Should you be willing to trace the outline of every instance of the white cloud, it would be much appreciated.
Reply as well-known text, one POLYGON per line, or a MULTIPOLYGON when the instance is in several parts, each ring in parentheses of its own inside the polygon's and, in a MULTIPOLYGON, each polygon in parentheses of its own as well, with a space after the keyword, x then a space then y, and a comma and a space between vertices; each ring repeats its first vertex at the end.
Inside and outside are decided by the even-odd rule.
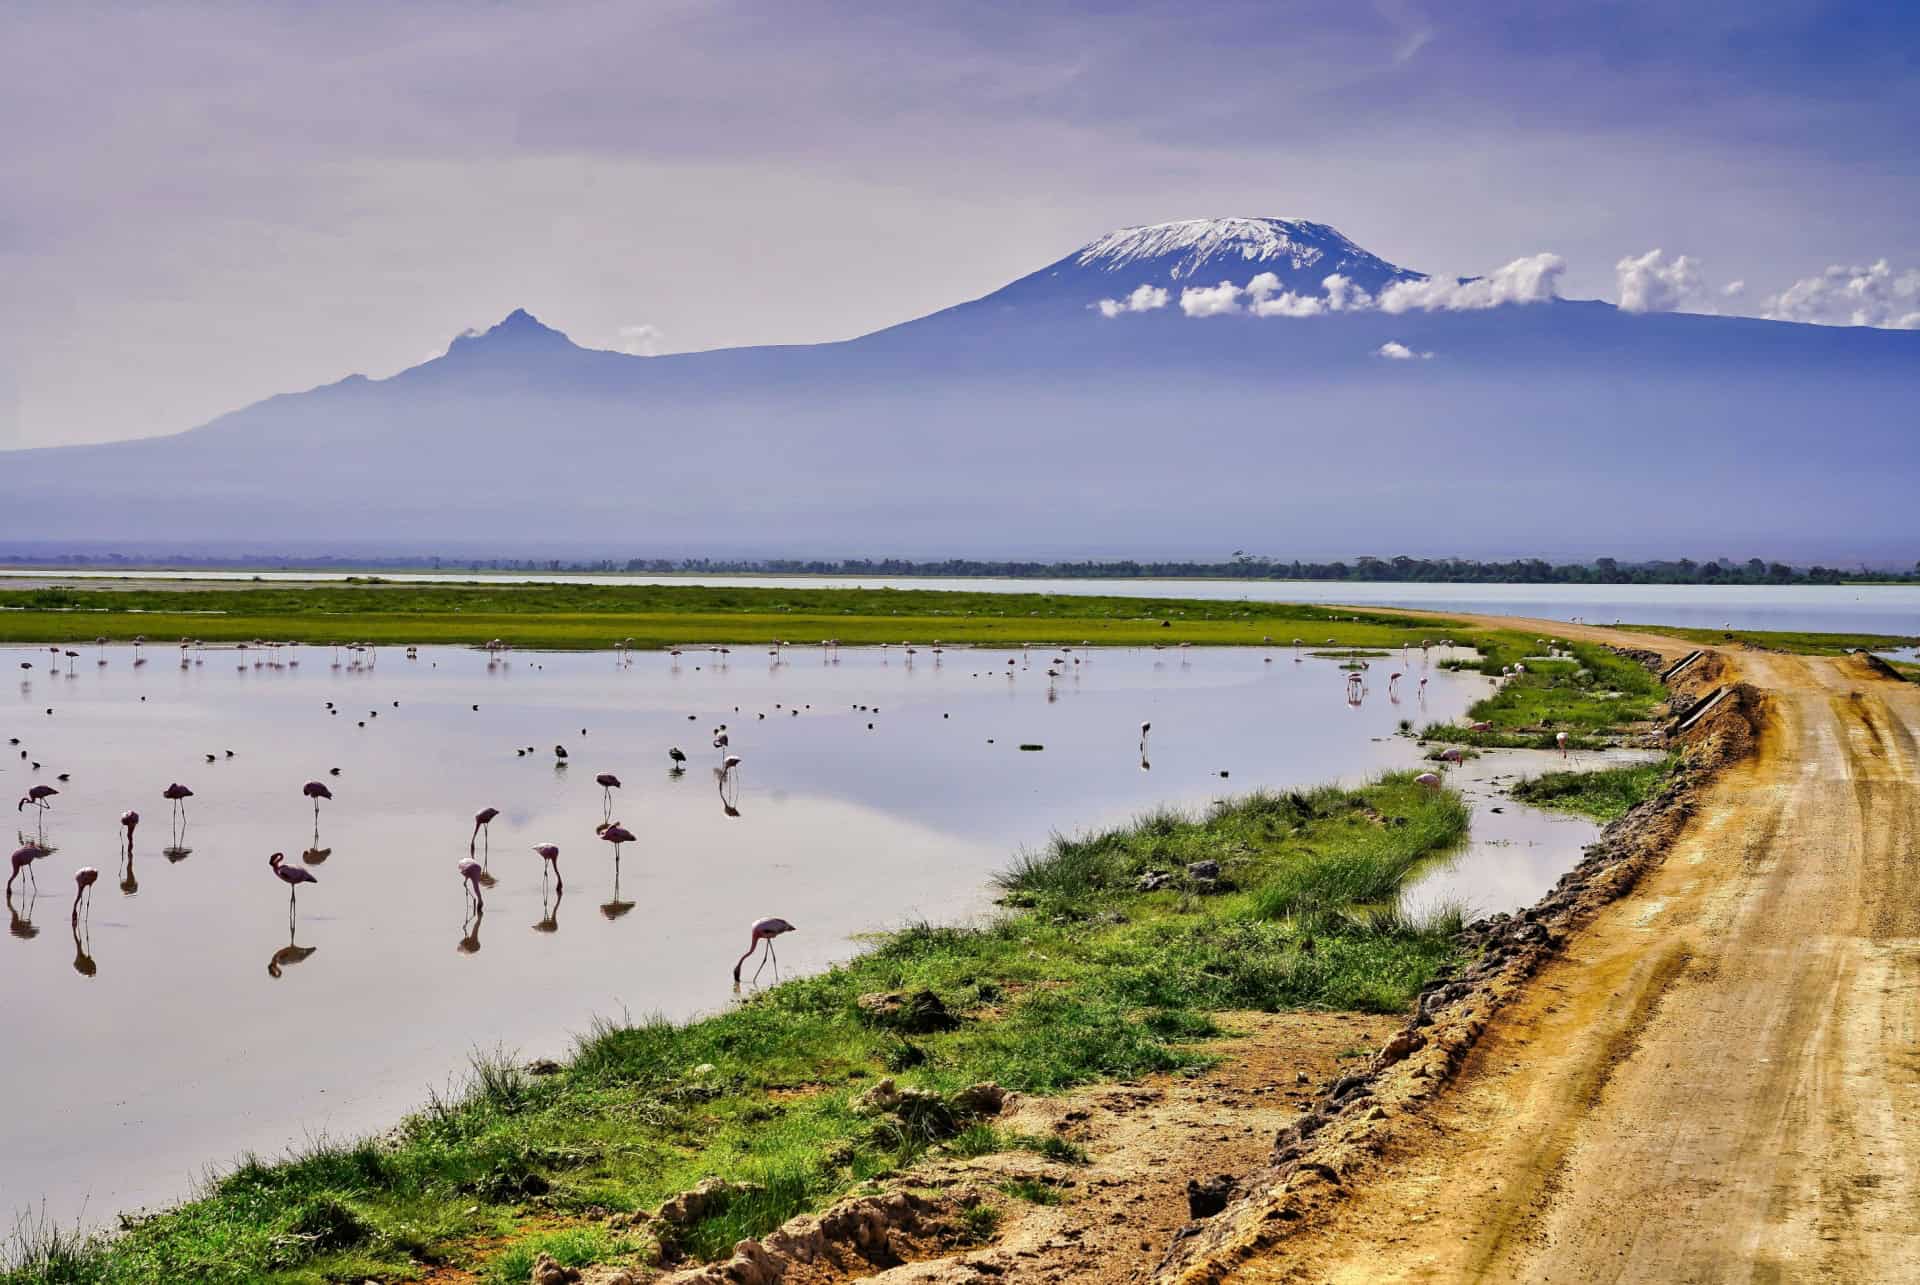
POLYGON ((634 324, 619 327, 611 349, 618 352, 640 356, 656 356, 662 351, 665 339, 664 333, 656 326, 649 324, 634 324))
POLYGON ((1325 278, 1322 283, 1327 293, 1327 306, 1331 311, 1362 310, 1371 307, 1374 302, 1367 292, 1359 288, 1348 278, 1340 274, 1332 274, 1325 278))
POLYGON ((1437 278, 1393 283, 1380 294, 1379 305, 1385 312, 1397 314, 1412 310, 1451 311, 1485 309, 1512 303, 1544 302, 1556 296, 1558 279, 1564 272, 1567 264, 1560 256, 1544 252, 1509 263, 1484 277, 1455 282, 1437 278))
POLYGON ((1203 317, 1236 313, 1241 311, 1239 300, 1243 290, 1228 281, 1223 281, 1214 287, 1189 287, 1183 290, 1180 299, 1180 305, 1184 313, 1191 317, 1203 317))
POLYGON ((1375 355, 1392 360, 1431 359, 1434 355, 1431 351, 1417 352, 1397 341, 1388 341, 1375 350, 1375 355))
POLYGON ((1634 313, 1683 311, 1692 312, 1712 312, 1708 289, 1698 261, 1684 254, 1667 260, 1662 249, 1656 248, 1642 255, 1624 257, 1616 263, 1617 281, 1621 310, 1634 313))
POLYGON ((1896 274, 1884 258, 1867 267, 1832 265, 1819 275, 1800 280, 1781 293, 1767 298, 1762 315, 1771 319, 1813 323, 1920 330, 1920 269, 1911 269, 1896 274))
POLYGON ((1316 315, 1325 310, 1326 305, 1319 298, 1283 290, 1279 279, 1274 273, 1265 272, 1255 276, 1248 284, 1245 291, 1250 301, 1247 309, 1254 315, 1261 317, 1279 316, 1292 317, 1304 317, 1316 315))
POLYGON ((1155 310, 1166 306, 1171 298, 1167 289, 1149 284, 1142 284, 1134 289, 1124 300, 1102 299, 1096 305, 1103 316, 1111 318, 1130 312, 1138 313, 1155 310))
POLYGON ((1734 280, 1722 288, 1720 293, 1725 297, 1733 298, 1742 294, 1745 290, 1746 284, 1744 280, 1734 280))

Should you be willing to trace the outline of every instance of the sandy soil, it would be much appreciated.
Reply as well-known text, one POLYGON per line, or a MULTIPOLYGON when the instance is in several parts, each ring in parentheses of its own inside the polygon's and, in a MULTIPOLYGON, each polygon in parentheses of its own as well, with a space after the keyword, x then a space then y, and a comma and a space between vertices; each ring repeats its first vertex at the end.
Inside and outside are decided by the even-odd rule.
MULTIPOLYGON (((1599 913, 1489 1025, 1449 1091, 1438 1096, 1335 1207, 1227 1277, 1237 1281, 1920 1281, 1920 1077, 1920 687, 1888 681, 1857 662, 1738 651, 1729 659, 1767 698, 1766 730, 1754 756, 1723 773, 1674 851, 1627 896, 1599 913)), ((1557 633, 1622 642, 1609 631, 1556 626, 1557 633)))

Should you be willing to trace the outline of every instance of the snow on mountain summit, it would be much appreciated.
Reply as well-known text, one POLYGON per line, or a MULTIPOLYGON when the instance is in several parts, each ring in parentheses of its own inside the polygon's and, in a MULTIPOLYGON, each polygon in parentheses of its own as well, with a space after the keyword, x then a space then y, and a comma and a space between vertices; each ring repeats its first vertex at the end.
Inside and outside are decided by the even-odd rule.
POLYGON ((1401 267, 1364 250, 1330 225, 1294 219, 1235 217, 1187 220, 1122 228, 1095 239, 1068 256, 990 296, 1008 303, 1063 295, 1084 307, 1100 296, 1150 286, 1212 285, 1225 279, 1240 284, 1262 271, 1276 274, 1283 288, 1318 295, 1327 276, 1339 274, 1364 292, 1375 294, 1394 282, 1424 280, 1424 274, 1401 267))

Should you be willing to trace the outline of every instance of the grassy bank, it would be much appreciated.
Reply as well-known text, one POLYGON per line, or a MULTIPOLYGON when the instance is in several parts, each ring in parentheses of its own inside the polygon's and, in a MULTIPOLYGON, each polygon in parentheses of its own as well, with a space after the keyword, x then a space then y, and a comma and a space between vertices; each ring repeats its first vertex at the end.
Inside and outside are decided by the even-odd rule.
POLYGON ((1516 664, 1523 669, 1504 678, 1498 689, 1469 708, 1468 720, 1491 725, 1483 732, 1465 725, 1430 723, 1420 731, 1421 739, 1484 748, 1556 748, 1558 733, 1566 733, 1571 748, 1598 748, 1611 743, 1623 730, 1651 721, 1667 694, 1654 673, 1635 661, 1592 643, 1561 643, 1557 649, 1564 658, 1548 657, 1548 647, 1535 638, 1507 630, 1473 634, 1470 640, 1482 653, 1478 661, 1457 664, 1495 677, 1516 664))
POLYGON ((370 583, 356 586, 0 591, 0 642, 65 643, 95 639, 175 641, 184 636, 215 642, 289 639, 319 643, 353 640, 382 644, 481 644, 497 637, 516 647, 607 648, 628 637, 641 648, 712 643, 816 642, 830 636, 847 644, 917 642, 1141 645, 1154 643, 1245 644, 1302 637, 1308 644, 1390 648, 1436 635, 1446 623, 1282 603, 947 591, 503 584, 401 585, 370 583))
POLYGON ((1676 754, 1656 761, 1583 771, 1554 771, 1520 781, 1510 790, 1513 798, 1533 805, 1571 812, 1602 822, 1609 822, 1655 794, 1672 775, 1680 762, 1676 754))
POLYGON ((1119 829, 1068 839, 1022 858, 1000 879, 1007 907, 989 922, 967 927, 914 926, 882 936, 847 965, 773 986, 726 1012, 694 1022, 603 1025, 581 1039, 574 1059, 551 1074, 531 1076, 503 1056, 477 1057, 464 1091, 430 1104, 382 1140, 316 1145, 285 1161, 249 1160, 184 1207, 133 1223, 112 1239, 75 1240, 28 1229, 0 1280, 12 1285, 174 1280, 308 1282, 407 1278, 438 1262, 475 1267, 487 1281, 524 1281, 534 1253, 545 1250, 571 1263, 647 1261, 657 1248, 645 1233, 609 1230, 608 1215, 648 1208, 712 1175, 758 1185, 708 1210, 676 1235, 680 1252, 704 1258, 910 1163, 934 1146, 966 1151, 1062 1145, 1006 1135, 970 1117, 959 1089, 981 1080, 1036 1093, 1200 1065, 1215 1010, 1313 1007, 1399 1011, 1454 950, 1455 922, 1414 923, 1385 909, 1408 876, 1465 837, 1469 812, 1457 794, 1424 789, 1403 772, 1359 788, 1241 796, 1198 816, 1161 812, 1119 829), (892 1113, 862 1113, 857 1097, 884 1075, 941 1096, 892 1113))

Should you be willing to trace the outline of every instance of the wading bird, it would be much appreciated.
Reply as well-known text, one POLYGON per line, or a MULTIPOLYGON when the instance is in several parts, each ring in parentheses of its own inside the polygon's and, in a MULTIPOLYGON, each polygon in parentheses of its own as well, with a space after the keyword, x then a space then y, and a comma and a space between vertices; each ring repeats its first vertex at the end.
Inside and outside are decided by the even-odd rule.
POLYGON ((482 887, 486 873, 479 862, 470 857, 458 860, 457 868, 461 876, 466 882, 470 893, 477 907, 483 907, 482 887))
POLYGON ((795 926, 780 917, 768 917, 757 920, 752 924, 749 950, 739 958, 733 969, 733 978, 736 985, 740 984, 743 965, 764 943, 765 954, 754 976, 756 982, 769 959, 773 961, 777 979, 778 966, 773 943, 778 936, 795 930, 795 926))
POLYGON ((58 795, 59 791, 53 787, 45 785, 35 785, 22 797, 17 805, 17 813, 30 803, 43 811, 51 806, 45 801, 49 798, 58 795))
POLYGON ((542 857, 551 868, 554 876, 556 888, 563 890, 563 885, 558 867, 559 847, 551 842, 532 846, 532 850, 542 857))
POLYGON ((1557 732, 1555 738, 1556 744, 1563 758, 1567 757, 1569 736, 1565 731, 1557 732))
POLYGON ((290 892, 289 902, 290 916, 294 910, 298 886, 303 883, 317 883, 317 878, 308 869, 285 864, 284 853, 276 852, 269 857, 268 863, 273 872, 281 881, 289 886, 290 892))
POLYGON ((1148 739, 1152 726, 1151 722, 1143 722, 1140 726, 1140 734, 1139 747, 1143 760, 1147 752, 1148 739))
POLYGON ((90 910, 91 902, 91 890, 99 876, 99 870, 88 865, 77 870, 75 876, 76 891, 72 914, 77 921, 83 897, 90 910))
POLYGON ((184 800, 195 795, 190 788, 176 782, 171 784, 163 790, 162 797, 174 803, 174 814, 177 819, 183 821, 185 816, 184 800))
POLYGON ((32 869, 32 863, 49 855, 48 849, 35 844, 29 843, 15 850, 11 856, 11 872, 5 889, 10 893, 15 880, 23 870, 27 873, 30 882, 37 890, 37 879, 32 869))
POLYGON ((1440 776, 1432 772, 1424 772, 1415 777, 1416 783, 1430 790, 1438 790, 1442 783, 1440 776))
POLYGON ((486 807, 476 812, 474 819, 474 830, 470 840, 469 853, 473 853, 475 845, 484 830, 488 834, 488 844, 490 848, 490 822, 499 815, 499 809, 492 807, 486 807))
POLYGON ((599 773, 594 780, 603 788, 603 818, 610 817, 612 801, 612 791, 621 787, 621 782, 615 774, 609 773, 599 773))
POLYGON ((613 845, 616 862, 618 861, 621 845, 635 840, 636 836, 617 821, 613 821, 602 830, 599 837, 603 840, 613 845))
POLYGON ((679 747, 671 747, 668 752, 671 765, 670 770, 676 773, 683 771, 687 760, 686 754, 679 747))

